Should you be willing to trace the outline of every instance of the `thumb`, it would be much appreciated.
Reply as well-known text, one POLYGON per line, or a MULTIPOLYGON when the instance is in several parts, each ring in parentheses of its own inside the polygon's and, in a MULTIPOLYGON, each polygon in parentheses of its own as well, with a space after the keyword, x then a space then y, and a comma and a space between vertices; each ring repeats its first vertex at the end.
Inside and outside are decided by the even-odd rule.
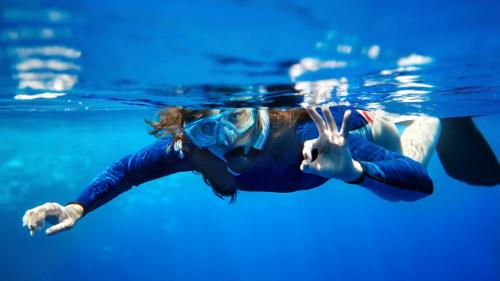
POLYGON ((318 174, 319 172, 318 166, 316 162, 312 162, 305 160, 303 160, 300 167, 301 171, 305 173, 318 174))
POLYGON ((52 235, 64 230, 66 230, 70 228, 74 225, 74 221, 70 219, 66 219, 62 221, 62 222, 51 227, 46 230, 46 235, 52 235))

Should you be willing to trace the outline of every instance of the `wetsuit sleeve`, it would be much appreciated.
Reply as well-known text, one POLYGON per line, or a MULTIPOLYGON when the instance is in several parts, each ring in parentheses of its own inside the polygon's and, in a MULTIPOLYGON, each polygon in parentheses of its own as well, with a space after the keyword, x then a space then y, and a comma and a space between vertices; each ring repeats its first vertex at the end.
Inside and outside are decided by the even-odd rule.
POLYGON ((81 205, 84 209, 84 214, 89 212, 108 202, 120 194, 128 190, 132 187, 173 173, 190 170, 183 161, 173 149, 167 152, 167 149, 173 139, 169 136, 135 153, 126 156, 114 163, 93 180, 90 184, 73 203, 81 205))
POLYGON ((425 167, 421 164, 413 160, 398 153, 393 152, 355 136, 349 135, 349 144, 353 159, 359 161, 363 169, 363 175, 358 181, 350 183, 360 184, 376 194, 389 200, 397 201, 395 200, 413 201, 433 193, 433 183, 429 176, 425 167))

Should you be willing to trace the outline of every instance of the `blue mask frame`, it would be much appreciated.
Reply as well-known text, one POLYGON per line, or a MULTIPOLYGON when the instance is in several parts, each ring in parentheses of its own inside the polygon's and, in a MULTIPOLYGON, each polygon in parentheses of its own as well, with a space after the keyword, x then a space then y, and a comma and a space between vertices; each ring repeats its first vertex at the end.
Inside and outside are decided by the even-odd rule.
POLYGON ((230 130, 241 136, 247 132, 256 124, 257 114, 255 109, 233 109, 229 110, 226 110, 218 114, 213 115, 201 118, 185 125, 184 130, 189 139, 197 146, 201 148, 209 147, 218 144, 219 140, 218 139, 219 133, 222 127, 230 130), (234 115, 249 110, 251 114, 251 119, 242 124, 238 124, 231 120, 234 115))

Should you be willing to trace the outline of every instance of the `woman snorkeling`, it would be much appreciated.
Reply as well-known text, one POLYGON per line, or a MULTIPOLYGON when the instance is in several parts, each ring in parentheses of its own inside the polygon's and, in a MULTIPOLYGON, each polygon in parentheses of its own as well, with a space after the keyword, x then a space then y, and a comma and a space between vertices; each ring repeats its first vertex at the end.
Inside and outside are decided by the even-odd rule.
MULTIPOLYGON (((46 230, 47 235, 70 229, 80 218, 134 186, 178 172, 195 171, 201 174, 218 197, 230 197, 233 202, 238 191, 292 192, 314 188, 321 185, 330 179, 336 179, 361 186, 386 199, 410 201, 425 197, 433 192, 433 184, 423 164, 428 158, 429 151, 434 144, 433 137, 410 143, 418 148, 409 148, 410 142, 401 141, 393 124, 375 117, 368 112, 338 106, 328 107, 284 110, 247 108, 216 110, 192 110, 181 108, 170 108, 162 111, 158 122, 149 122, 153 129, 150 133, 160 138, 154 144, 117 161, 91 182, 76 200, 64 206, 57 203, 47 203, 27 211, 23 218, 23 225, 29 228, 31 235, 44 225, 45 220, 55 220, 56 224, 46 230)), ((431 122, 429 126, 438 131, 438 124, 431 122)))

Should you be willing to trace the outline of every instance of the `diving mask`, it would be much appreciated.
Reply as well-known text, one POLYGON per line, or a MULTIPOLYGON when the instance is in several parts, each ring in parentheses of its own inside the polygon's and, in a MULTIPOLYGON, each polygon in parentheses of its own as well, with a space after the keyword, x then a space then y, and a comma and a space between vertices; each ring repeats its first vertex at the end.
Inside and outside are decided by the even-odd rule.
POLYGON ((257 113, 255 109, 247 108, 245 109, 236 109, 226 110, 218 114, 213 115, 201 118, 185 125, 184 130, 186 134, 193 143, 200 148, 204 148, 220 144, 228 145, 239 137, 243 136, 247 132, 255 125, 257 118, 257 113))

